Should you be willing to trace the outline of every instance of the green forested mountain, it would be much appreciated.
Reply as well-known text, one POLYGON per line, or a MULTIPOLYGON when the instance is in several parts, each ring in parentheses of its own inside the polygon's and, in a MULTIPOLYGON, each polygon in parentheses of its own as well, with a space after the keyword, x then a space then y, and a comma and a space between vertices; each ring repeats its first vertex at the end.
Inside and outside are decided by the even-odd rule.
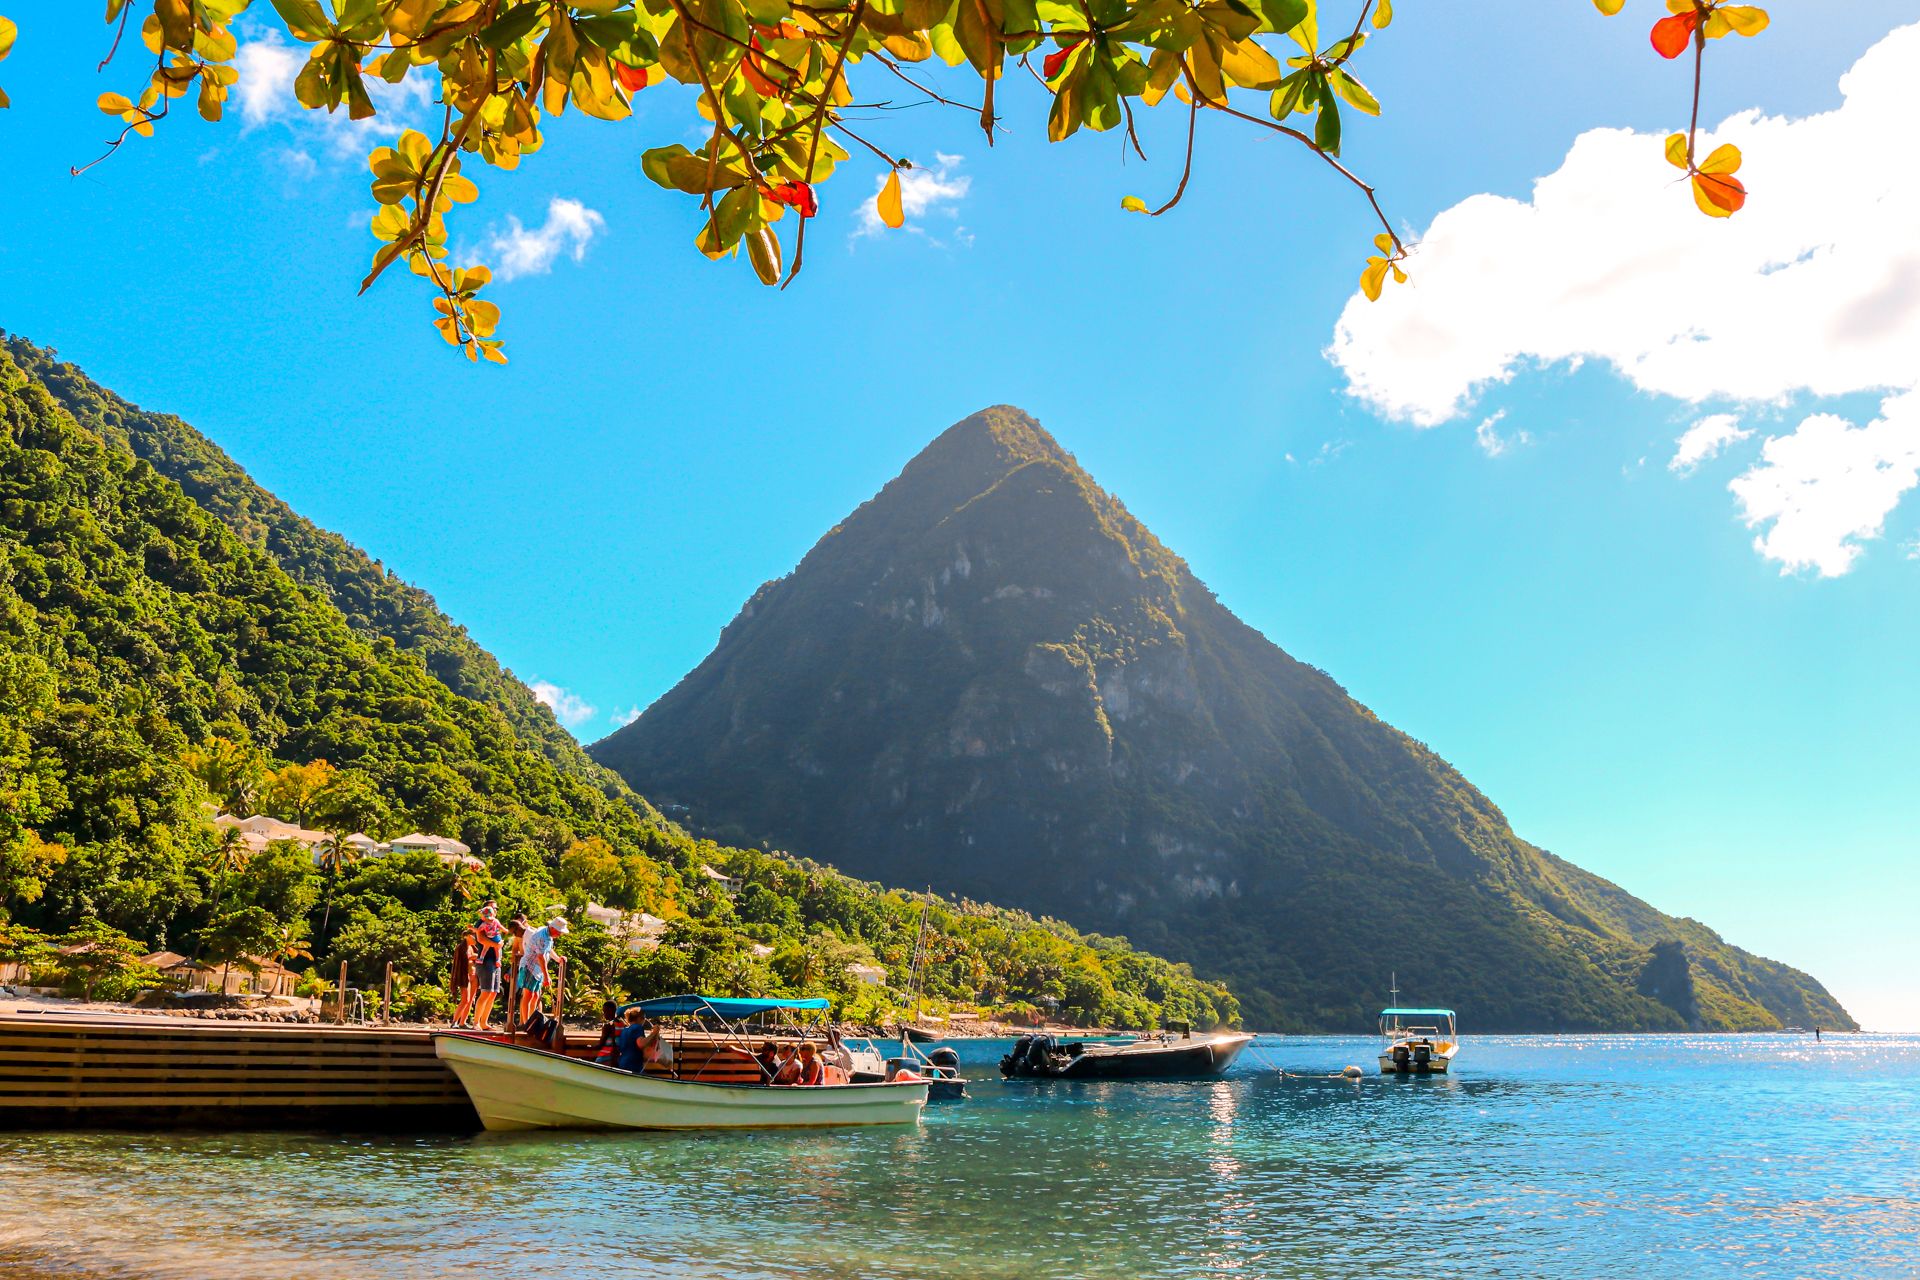
MULTIPOLYGON (((424 1006, 460 924, 485 897, 534 914, 596 901, 665 918, 664 945, 636 956, 588 925, 569 940, 587 978, 610 989, 649 994, 701 984, 741 991, 827 990, 874 1005, 879 993, 855 990, 846 964, 876 957, 900 980, 921 904, 820 867, 692 840, 580 751, 525 690, 418 592, 395 581, 344 541, 297 518, 182 422, 132 408, 16 338, 0 354, 0 950, 21 946, 22 931, 121 930, 141 945, 224 959, 256 954, 348 964, 363 982, 394 961, 424 1006), (487 861, 483 871, 454 870, 428 853, 317 867, 305 849, 283 843, 251 855, 208 821, 216 805, 387 838, 415 828, 458 836, 487 861), (736 878, 737 897, 705 871, 709 866, 736 878)), ((1051 999, 1083 1018, 1145 1022, 1169 1013, 1209 1021, 1234 1016, 1232 997, 1174 965, 1051 922, 989 907, 948 903, 933 907, 935 995, 1018 1006, 1051 999)))
POLYGON ((259 485, 218 446, 176 416, 142 410, 31 343, 16 337, 6 344, 17 366, 49 390, 79 423, 107 441, 143 459, 251 546, 264 550, 292 579, 323 594, 362 637, 389 639, 401 649, 419 656, 429 672, 452 692, 499 709, 522 740, 546 754, 562 772, 653 817, 658 816, 613 773, 596 764, 535 696, 439 609, 429 594, 405 582, 337 534, 317 527, 259 485))
POLYGON ((1110 932, 1229 979, 1256 1025, 1357 1030, 1386 996, 1392 972, 1416 1001, 1456 1005, 1476 1030, 1748 1028, 1852 1022, 1812 977, 1738 949, 1517 838, 1496 806, 1428 748, 1380 721, 1323 672, 1296 661, 1240 620, 1029 417, 1001 407, 956 424, 812 549, 793 573, 756 591, 706 660, 637 720, 592 749, 647 795, 690 807, 696 828, 724 839, 802 849, 857 873, 1010 902, 1110 932))

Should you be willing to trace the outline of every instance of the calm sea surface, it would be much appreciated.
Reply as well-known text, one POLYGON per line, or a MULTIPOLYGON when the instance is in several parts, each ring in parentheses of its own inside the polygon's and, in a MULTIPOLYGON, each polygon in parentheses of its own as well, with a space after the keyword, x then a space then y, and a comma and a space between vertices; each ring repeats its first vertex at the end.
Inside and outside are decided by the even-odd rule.
POLYGON ((1264 1038, 1224 1080, 1197 1084, 1002 1084, 991 1069, 1000 1045, 967 1045, 974 1100, 930 1109, 918 1129, 742 1135, 575 1135, 380 1139, 293 1135, 0 1134, 0 1274, 118 1277, 576 1277, 581 1280, 740 1276, 861 1278, 982 1277, 1396 1276, 1653 1277, 1920 1276, 1920 1036, 1754 1037, 1468 1038, 1453 1079, 1344 1081, 1280 1076, 1371 1063, 1373 1040, 1264 1038))

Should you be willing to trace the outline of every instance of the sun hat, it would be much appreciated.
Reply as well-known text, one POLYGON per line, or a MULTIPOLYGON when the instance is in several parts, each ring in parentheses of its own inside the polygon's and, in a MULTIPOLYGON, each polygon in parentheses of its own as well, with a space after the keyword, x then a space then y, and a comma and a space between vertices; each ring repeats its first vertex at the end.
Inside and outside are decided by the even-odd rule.
POLYGON ((555 917, 547 923, 550 930, 553 934, 564 935, 569 932, 569 925, 563 917, 555 917))

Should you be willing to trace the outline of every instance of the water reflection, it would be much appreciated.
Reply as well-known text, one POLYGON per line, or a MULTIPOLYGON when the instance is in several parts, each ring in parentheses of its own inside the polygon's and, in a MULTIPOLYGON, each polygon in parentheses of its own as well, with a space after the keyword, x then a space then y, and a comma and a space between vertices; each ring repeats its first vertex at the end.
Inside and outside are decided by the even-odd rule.
POLYGON ((1263 1056, 1302 1074, 1286 1078, 1249 1061, 1224 1080, 1197 1084, 1009 1082, 991 1078, 998 1047, 969 1051, 974 1100, 930 1111, 921 1128, 843 1133, 508 1135, 462 1139, 346 1139, 306 1136, 0 1135, 0 1177, 30 1193, 31 1212, 0 1213, 0 1272, 139 1277, 393 1277, 618 1270, 626 1280, 665 1276, 888 1277, 1351 1276, 1395 1271, 1407 1236, 1481 1274, 1574 1278, 1621 1271, 1654 1276, 1910 1274, 1920 1212, 1920 1038, 1845 1037, 1815 1051, 1795 1041, 1693 1037, 1475 1038, 1451 1077, 1413 1080, 1328 1078, 1370 1048, 1368 1041, 1262 1039, 1263 1056))

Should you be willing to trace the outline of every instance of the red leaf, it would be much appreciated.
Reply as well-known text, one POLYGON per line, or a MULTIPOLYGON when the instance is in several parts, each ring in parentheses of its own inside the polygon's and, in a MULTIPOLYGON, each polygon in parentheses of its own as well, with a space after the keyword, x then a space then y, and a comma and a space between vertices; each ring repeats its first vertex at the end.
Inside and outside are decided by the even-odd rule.
POLYGON ((1046 56, 1043 62, 1043 77, 1050 80, 1058 74, 1061 67, 1085 36, 1076 36, 1065 46, 1046 56))
POLYGON ((1650 37, 1653 48, 1664 58, 1673 59, 1685 51, 1691 41, 1699 19, 1697 11, 1688 11, 1662 19, 1653 26, 1650 37))
POLYGON ((648 68, 634 67, 612 60, 611 65, 616 79, 620 85, 631 93, 645 88, 650 82, 648 68))
POLYGON ((760 97, 777 98, 782 96, 780 86, 761 71, 753 54, 749 53, 743 60, 741 64, 742 73, 747 82, 760 97))
POLYGON ((1738 179, 1728 175, 1720 175, 1697 172, 1693 175, 1693 181, 1702 197, 1716 206, 1729 212, 1736 212, 1742 208, 1748 195, 1744 186, 1738 179))
POLYGON ((818 205, 811 185, 805 182, 793 181, 779 184, 767 191, 767 197, 775 202, 795 208, 803 218, 817 215, 818 205))

